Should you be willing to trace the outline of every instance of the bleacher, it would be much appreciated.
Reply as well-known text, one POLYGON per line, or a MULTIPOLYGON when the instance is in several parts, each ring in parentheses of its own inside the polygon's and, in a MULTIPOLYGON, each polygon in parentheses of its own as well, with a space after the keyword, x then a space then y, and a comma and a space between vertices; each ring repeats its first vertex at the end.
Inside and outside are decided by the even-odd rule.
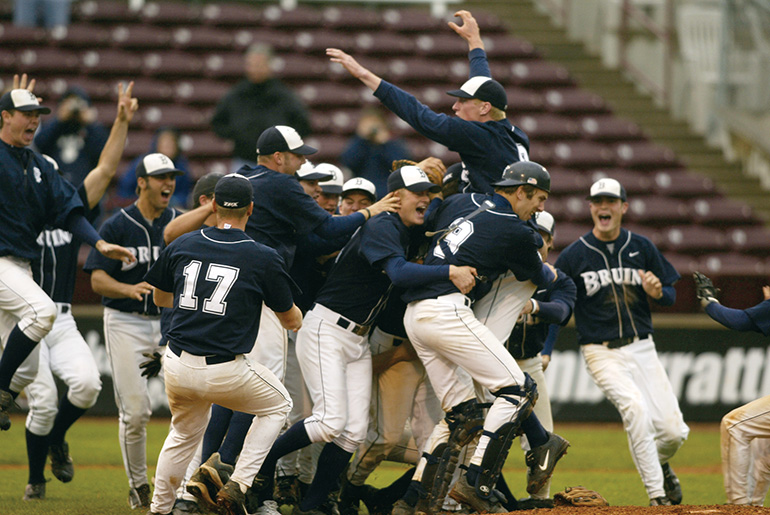
MULTIPOLYGON (((354 130, 362 106, 377 103, 371 92, 337 65, 330 64, 323 51, 330 45, 344 49, 384 78, 408 90, 436 110, 451 113, 452 98, 444 93, 468 79, 467 45, 439 20, 422 9, 397 7, 301 6, 289 11, 271 4, 231 3, 148 2, 139 12, 130 11, 126 2, 88 0, 74 3, 72 23, 65 34, 13 27, 9 2, 0 4, 0 76, 5 80, 23 71, 40 80, 36 91, 51 108, 69 85, 77 84, 88 91, 104 124, 112 124, 117 81, 135 80, 140 109, 131 128, 123 164, 146 151, 154 131, 161 125, 177 126, 183 133, 183 147, 197 177, 212 170, 228 171, 231 145, 215 136, 207 123, 219 98, 243 76, 242 57, 246 47, 256 42, 269 42, 277 51, 276 73, 304 99, 310 109, 314 132, 306 141, 321 150, 314 160, 334 162, 354 130)), ((592 181, 608 175, 622 181, 629 193, 628 227, 651 238, 683 275, 676 311, 695 312, 698 308, 689 274, 696 269, 715 275, 733 307, 745 307, 759 300, 745 291, 759 288, 770 272, 770 233, 747 205, 726 198, 712 181, 687 169, 671 150, 651 142, 634 122, 616 116, 601 97, 581 89, 565 67, 547 61, 530 42, 509 35, 503 22, 492 14, 473 11, 481 27, 494 77, 507 88, 510 121, 529 133, 532 159, 550 168, 554 190, 546 208, 557 217, 556 252, 592 227, 585 196, 592 181)), ((458 161, 457 155, 419 135, 395 118, 393 123, 416 157, 434 155, 450 164, 458 161)))

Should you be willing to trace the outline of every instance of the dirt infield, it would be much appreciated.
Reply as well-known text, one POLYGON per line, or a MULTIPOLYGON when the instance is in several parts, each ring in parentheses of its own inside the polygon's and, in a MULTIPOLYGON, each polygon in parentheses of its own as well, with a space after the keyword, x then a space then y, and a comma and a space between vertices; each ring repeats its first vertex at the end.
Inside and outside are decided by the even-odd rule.
POLYGON ((716 514, 737 515, 747 515, 766 514, 770 513, 770 508, 750 506, 724 505, 679 505, 675 506, 641 507, 637 506, 621 506, 593 507, 589 508, 583 507, 562 506, 551 509, 544 509, 530 510, 511 512, 516 515, 524 514, 531 515, 627 515, 635 514, 659 515, 712 515, 716 514))

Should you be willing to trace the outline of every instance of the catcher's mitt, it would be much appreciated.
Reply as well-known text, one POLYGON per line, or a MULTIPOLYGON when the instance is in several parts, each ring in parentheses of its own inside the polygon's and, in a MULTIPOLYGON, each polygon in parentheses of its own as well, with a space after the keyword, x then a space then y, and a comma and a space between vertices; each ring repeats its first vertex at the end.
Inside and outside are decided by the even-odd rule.
POLYGON ((703 274, 697 271, 693 273, 696 290, 696 296, 701 302, 704 307, 712 302, 718 302, 718 297, 720 290, 714 286, 710 278, 703 274))
POLYGON ((411 165, 419 167, 420 169, 424 171, 431 183, 439 185, 442 185, 444 175, 446 171, 446 167, 440 159, 433 157, 429 157, 418 163, 414 161, 405 159, 392 161, 392 172, 403 166, 411 165))
POLYGON ((554 502, 555 506, 575 506, 586 507, 609 506, 609 504, 603 496, 597 492, 586 488, 582 486, 568 487, 563 491, 554 494, 554 502))

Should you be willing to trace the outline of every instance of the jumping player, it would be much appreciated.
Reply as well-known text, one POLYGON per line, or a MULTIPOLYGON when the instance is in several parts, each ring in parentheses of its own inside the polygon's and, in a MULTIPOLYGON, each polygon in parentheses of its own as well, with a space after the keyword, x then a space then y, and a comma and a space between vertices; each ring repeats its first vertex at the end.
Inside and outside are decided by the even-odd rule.
POLYGON ((143 278, 158 257, 163 244, 163 232, 165 225, 180 213, 168 205, 174 191, 176 176, 182 173, 166 155, 155 153, 143 157, 136 169, 137 179, 138 199, 134 204, 115 213, 102 226, 101 233, 122 243, 137 253, 136 265, 119 267, 91 252, 83 269, 91 274, 91 284, 94 291, 103 297, 105 342, 113 378, 115 400, 119 410, 119 438, 130 489, 129 502, 132 508, 149 507, 150 489, 147 478, 146 453, 146 425, 151 414, 151 401, 147 387, 147 378, 142 376, 140 366, 144 360, 143 355, 160 351, 160 311, 149 296, 153 289, 143 278))
POLYGON ((366 85, 383 104, 425 137, 443 145, 459 154, 464 164, 461 191, 492 193, 493 183, 499 180, 506 166, 517 161, 529 160, 529 140, 525 133, 506 120, 507 96, 503 86, 492 78, 478 25, 470 12, 462 10, 455 13, 464 23, 460 26, 450 21, 449 26, 469 44, 470 78, 457 90, 447 92, 458 99, 452 107, 455 117, 434 112, 411 95, 382 79, 360 64, 352 57, 339 49, 329 48, 326 52, 333 62, 340 63, 353 76, 366 85))
POLYGON ((246 356, 256 340, 260 318, 255 308, 265 302, 274 312, 286 329, 297 330, 301 325, 301 313, 292 300, 292 284, 282 260, 274 250, 253 241, 243 231, 253 208, 251 184, 244 176, 232 174, 221 178, 216 186, 214 210, 217 216, 217 225, 181 237, 166 248, 144 279, 155 287, 155 303, 173 309, 163 364, 172 419, 170 430, 159 456, 151 514, 168 514, 174 505, 176 489, 203 435, 213 402, 254 416, 236 467, 225 484, 215 495, 219 514, 244 515, 245 494, 291 408, 291 399, 280 381, 265 367, 246 356))
POLYGON ((35 379, 39 354, 37 343, 50 332, 58 312, 55 303, 33 279, 29 261, 38 257, 40 250, 37 239, 46 225, 64 229, 94 248, 103 256, 129 264, 135 261, 135 257, 125 248, 105 242, 83 215, 83 204, 74 186, 61 177, 50 162, 40 154, 28 148, 40 123, 40 115, 50 113, 50 109, 42 106, 33 92, 34 78, 27 87, 27 78, 25 73, 19 83, 14 76, 14 89, 0 96, 0 178, 4 187, 0 188, 0 203, 3 207, 0 223, 4 229, 0 233, 0 323, 3 334, 8 334, 0 363, 0 430, 8 430, 11 424, 8 412, 16 396, 35 379), (21 364, 29 358, 30 362, 25 374, 15 374, 21 364))
POLYGON ((676 293, 673 284, 681 277, 649 239, 621 228, 622 218, 628 208, 625 189, 617 180, 606 178, 595 182, 590 189, 589 206, 594 228, 565 249, 558 258, 555 265, 574 280, 577 287, 577 299, 574 313, 580 348, 592 379, 619 411, 629 440, 629 447, 652 506, 678 504, 683 500, 679 482, 668 463, 687 438, 689 431, 666 373, 658 357, 652 337, 653 330, 648 297, 660 305, 669 306, 675 302, 676 293))
POLYGON ((371 219, 353 237, 341 252, 313 307, 307 314, 297 338, 297 355, 313 405, 312 415, 294 425, 276 441, 263 465, 254 488, 259 497, 263 499, 272 494, 272 482, 277 458, 315 442, 327 442, 319 458, 317 472, 310 487, 294 513, 306 513, 312 510, 325 510, 322 506, 357 447, 364 441, 367 429, 372 375, 371 356, 366 336, 386 301, 392 287, 446 281, 462 292, 469 292, 475 283, 474 269, 466 266, 443 265, 427 266, 408 262, 416 250, 415 239, 420 237, 424 214, 429 202, 429 191, 437 192, 441 189, 429 181, 424 172, 415 166, 405 166, 391 173, 388 180, 389 194, 401 200, 397 214, 384 213, 371 219))
MULTIPOLYGON (((534 413, 547 431, 553 431, 553 421, 550 402, 544 372, 550 362, 553 340, 547 349, 550 324, 564 325, 571 318, 576 296, 576 288, 572 279, 564 274, 558 274, 556 281, 537 289, 531 299, 526 303, 506 345, 522 371, 530 375, 537 385, 538 400, 534 408, 534 413)), ((534 220, 536 227, 544 242, 540 252, 544 262, 553 244, 555 222, 553 216, 546 211, 536 212, 534 220)), ((553 507, 553 502, 550 498, 550 478, 537 492, 533 492, 529 499, 518 499, 518 509, 549 508, 553 507)), ((529 451, 529 445, 522 446, 529 451)), ((527 438, 522 438, 523 445, 527 438)))
MULTIPOLYGON (((767 457, 770 453, 770 442, 768 428, 770 424, 770 394, 748 403, 729 412, 722 418, 720 426, 721 437, 720 442, 724 485, 728 504, 763 506, 770 484, 770 470, 767 465, 767 457)), ((729 308, 720 304, 716 297, 699 295, 701 303, 710 317, 724 326, 737 331, 751 331, 770 336, 770 286, 762 286, 764 300, 758 304, 745 310, 729 308)))
MULTIPOLYGON (((25 500, 44 498, 46 481, 44 475, 46 456, 50 452, 52 473, 61 482, 70 482, 75 474, 65 435, 69 428, 96 402, 101 386, 98 367, 89 347, 78 330, 71 311, 71 302, 74 291, 78 257, 81 241, 62 229, 48 228, 40 234, 41 253, 33 262, 32 270, 35 280, 56 303, 58 313, 52 329, 41 342, 38 375, 25 391, 30 406, 26 422, 26 435, 29 477, 24 496, 25 500), (67 385, 67 392, 59 402, 54 376, 59 378, 67 385)), ((88 208, 86 216, 92 222, 98 214, 98 203, 115 175, 124 147, 130 122, 138 107, 138 100, 132 97, 133 81, 125 89, 119 84, 117 114, 108 139, 101 153, 98 164, 85 178, 77 190, 83 203, 88 208)))

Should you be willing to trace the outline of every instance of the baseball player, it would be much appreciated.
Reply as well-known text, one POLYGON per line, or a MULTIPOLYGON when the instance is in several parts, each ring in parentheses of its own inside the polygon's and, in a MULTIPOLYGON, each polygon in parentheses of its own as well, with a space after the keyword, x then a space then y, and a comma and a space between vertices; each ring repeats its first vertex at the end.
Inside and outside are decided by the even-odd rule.
POLYGON ((149 296, 153 288, 142 279, 158 257, 163 244, 163 232, 165 225, 180 213, 176 210, 168 207, 175 185, 175 177, 182 173, 166 155, 155 153, 144 157, 136 168, 138 197, 134 204, 117 212, 106 221, 100 230, 102 235, 119 241, 136 253, 137 261, 131 266, 118 266, 91 252, 83 269, 91 273, 91 288, 103 297, 105 342, 113 379, 115 401, 119 411, 119 440, 129 484, 129 504, 133 509, 149 506, 150 489, 147 479, 146 452, 146 425, 151 414, 151 402, 147 386, 147 378, 143 376, 140 366, 145 360, 143 355, 160 351, 160 311, 149 296))
POLYGON ((574 312, 579 344, 589 373, 608 399, 616 406, 624 423, 633 459, 649 497, 651 506, 681 504, 682 494, 679 482, 668 463, 687 438, 689 431, 668 378, 655 349, 648 297, 660 305, 667 306, 675 303, 676 291, 672 285, 681 277, 649 239, 622 228, 622 219, 628 208, 625 189, 616 179, 604 178, 592 184, 588 198, 594 228, 565 249, 557 259, 555 266, 573 279, 577 287, 577 299, 574 312))
MULTIPOLYGON (((722 418, 720 426, 721 437, 720 441, 723 477, 728 504, 763 506, 770 484, 770 469, 766 460, 770 453, 770 441, 768 431, 770 424, 770 395, 750 402, 731 411, 722 418)), ((745 310, 729 308, 720 304, 717 298, 718 291, 708 277, 695 272, 696 294, 708 315, 717 322, 732 330, 758 332, 766 336, 770 336, 770 285, 762 288, 764 300, 758 304, 745 310)))
POLYGON ((355 177, 345 182, 342 188, 340 203, 339 208, 339 212, 342 216, 357 212, 362 209, 370 207, 376 200, 376 187, 371 181, 359 177, 355 177))
POLYGON ((0 362, 0 430, 8 430, 11 424, 8 413, 14 399, 36 377, 39 352, 37 343, 49 333, 58 313, 57 305, 33 279, 29 262, 39 256, 40 249, 37 239, 46 225, 66 230, 108 258, 130 263, 136 260, 128 249, 105 242, 83 215, 83 204, 74 186, 62 178, 47 159, 28 148, 40 123, 40 115, 50 113, 50 109, 42 106, 33 92, 34 79, 27 85, 26 73, 20 80, 14 76, 14 88, 0 97, 0 176, 4 185, 0 190, 0 223, 3 227, 0 236, 0 324, 7 337, 0 362), (22 363, 28 359, 23 373, 16 373, 22 363))
MULTIPOLYGON (((528 493, 538 491, 553 472, 556 463, 566 452, 569 443, 559 436, 546 431, 532 413, 532 407, 537 398, 537 388, 533 380, 523 372, 495 334, 477 319, 470 307, 475 291, 468 297, 444 280, 419 288, 409 288, 403 298, 408 304, 404 320, 408 336, 423 363, 446 415, 433 431, 407 494, 394 507, 400 513, 413 513, 418 500, 429 495, 440 502, 444 495, 432 482, 440 487, 447 478, 434 471, 436 482, 429 478, 434 492, 424 492, 421 484, 425 471, 438 459, 446 460, 446 453, 456 453, 472 439, 478 419, 483 418, 483 431, 469 464, 467 473, 461 476, 449 495, 475 512, 507 512, 498 502, 503 500, 494 490, 513 438, 522 430, 527 436, 532 449, 528 456, 528 493), (471 378, 493 394, 494 400, 486 417, 482 417, 471 378)), ((458 194, 448 198, 436 212, 435 226, 441 230, 434 234, 425 264, 447 263, 473 265, 478 271, 478 276, 488 281, 509 270, 520 280, 543 286, 551 283, 557 278, 553 267, 543 262, 537 250, 543 245, 542 237, 527 222, 535 212, 542 211, 550 190, 550 177, 542 166, 530 162, 523 170, 516 164, 507 168, 495 186, 495 193, 491 199, 479 194, 458 194)))
MULTIPOLYGON (((546 430, 553 431, 553 421, 549 397, 544 372, 550 361, 554 341, 548 339, 550 324, 565 325, 571 318, 576 296, 576 288, 572 279, 564 274, 558 274, 556 281, 538 289, 525 305, 511 335, 505 345, 523 372, 529 374, 537 385, 538 399, 533 411, 546 430)), ((539 249, 544 262, 553 244, 555 222, 553 216, 545 211, 535 213, 534 223, 545 244, 539 249)), ((548 508, 553 507, 553 501, 549 499, 550 478, 537 492, 533 492, 531 498, 518 500, 518 509, 548 508)), ((526 443, 526 437, 522 437, 522 444, 526 443)), ((530 449, 527 445, 523 445, 526 451, 530 449)))
POLYGON ((321 193, 317 201, 322 208, 331 214, 337 213, 337 209, 342 191, 342 187, 344 182, 344 178, 341 170, 336 166, 326 163, 321 163, 315 167, 331 174, 332 178, 321 183, 321 193))
MULTIPOLYGON (((74 475, 74 469, 65 437, 67 431, 96 401, 102 386, 97 365, 87 344, 78 330, 71 312, 71 302, 74 291, 78 257, 81 241, 61 229, 48 228, 39 235, 40 253, 32 263, 33 277, 57 305, 57 317, 51 330, 41 342, 38 373, 35 379, 25 390, 29 405, 29 411, 26 422, 26 436, 29 473, 28 483, 25 489, 24 500, 44 499, 46 481, 44 475, 46 456, 50 451, 52 472, 59 481, 70 482, 74 475), (58 402, 58 392, 53 375, 60 378, 68 387, 67 393, 58 402)), ((125 143, 129 124, 138 106, 137 100, 132 97, 133 83, 129 83, 125 91, 121 83, 119 87, 117 115, 96 167, 85 178, 77 192, 88 210, 86 215, 90 222, 98 215, 98 204, 116 172, 125 143)))
POLYGON ((203 435, 212 403, 254 415, 237 464, 231 475, 215 495, 218 512, 224 514, 245 515, 245 494, 291 408, 291 399, 280 381, 265 367, 246 356, 256 340, 260 319, 254 308, 266 302, 286 329, 297 330, 302 324, 301 312, 292 302, 292 282, 277 251, 252 241, 243 230, 253 207, 253 192, 248 179, 236 173, 221 178, 216 186, 214 210, 217 216, 217 225, 182 236, 166 248, 145 277, 146 281, 155 287, 155 302, 160 306, 173 308, 163 364, 168 398, 172 414, 171 427, 159 457, 150 514, 168 514, 174 505, 176 488, 203 435))
POLYGON ((411 95, 382 79, 340 49, 330 48, 326 51, 332 62, 340 63, 353 76, 366 85, 383 104, 425 137, 443 145, 459 154, 464 164, 463 185, 462 191, 493 193, 493 183, 500 179, 503 170, 508 164, 529 159, 529 139, 522 130, 510 124, 504 117, 507 106, 507 95, 502 85, 492 78, 478 25, 470 12, 462 10, 454 14, 464 22, 461 27, 450 21, 449 26, 469 44, 470 78, 457 90, 447 92, 458 99, 452 107, 456 117, 435 113, 411 95))
POLYGON ((340 253, 330 275, 305 319, 297 338, 297 354, 305 381, 313 403, 313 412, 311 416, 294 425, 278 439, 267 457, 254 486, 258 498, 267 498, 272 492, 272 481, 276 460, 282 456, 315 442, 327 442, 318 460, 318 470, 309 489, 297 508, 296 513, 327 509, 322 506, 357 447, 364 441, 367 429, 372 375, 371 356, 366 336, 385 302, 392 287, 410 284, 427 284, 438 280, 447 281, 461 291, 468 292, 475 283, 474 268, 449 265, 426 266, 408 262, 416 250, 413 239, 420 236, 420 230, 429 201, 429 191, 437 192, 441 189, 429 181, 424 172, 415 166, 407 166, 394 171, 388 178, 389 194, 401 200, 397 214, 384 214, 374 217, 358 231, 340 253))

